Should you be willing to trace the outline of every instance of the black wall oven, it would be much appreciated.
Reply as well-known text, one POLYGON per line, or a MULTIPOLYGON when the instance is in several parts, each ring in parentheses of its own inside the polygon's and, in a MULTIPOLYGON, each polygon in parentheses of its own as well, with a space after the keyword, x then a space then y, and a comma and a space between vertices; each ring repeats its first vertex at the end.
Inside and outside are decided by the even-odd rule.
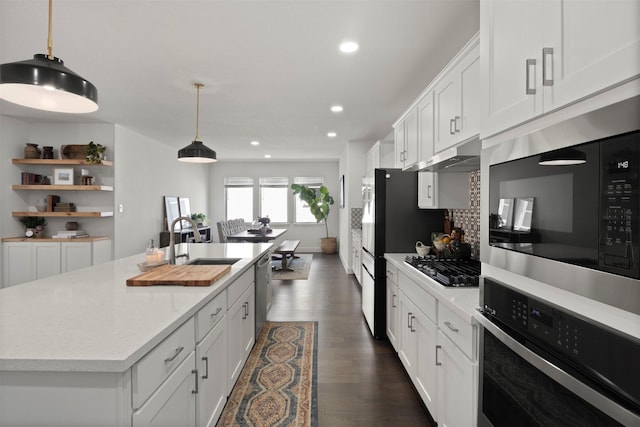
POLYGON ((479 357, 480 369, 478 419, 478 426, 640 426, 640 342, 632 337, 613 331, 594 321, 586 319, 485 276, 481 288, 481 308, 474 316, 480 325, 480 346, 479 357))

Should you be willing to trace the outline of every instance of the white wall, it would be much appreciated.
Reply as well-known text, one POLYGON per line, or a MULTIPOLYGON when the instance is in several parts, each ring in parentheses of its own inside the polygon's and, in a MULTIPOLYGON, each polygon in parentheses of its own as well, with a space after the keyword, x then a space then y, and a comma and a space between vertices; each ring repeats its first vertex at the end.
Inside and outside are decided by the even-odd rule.
MULTIPOLYGON (((253 177, 257 187, 259 177, 288 177, 291 184, 295 176, 313 177, 320 176, 324 177, 324 183, 336 202, 332 207, 328 219, 329 237, 337 236, 344 210, 339 208, 339 184, 338 161, 317 161, 280 162, 274 161, 236 162, 227 162, 223 160, 211 165, 210 176, 209 223, 214 229, 217 221, 225 220, 225 204, 224 177, 231 176, 253 177)), ((289 231, 283 236, 287 239, 297 239, 301 240, 298 252, 320 252, 320 238, 325 237, 325 224, 295 224, 291 223, 284 225, 289 231)), ((290 203, 289 220, 293 222, 293 203, 290 203)), ((258 194, 254 196, 254 206, 258 206, 258 194)), ((214 231, 214 240, 218 242, 217 227, 214 231)), ((244 218, 247 221, 255 219, 244 218)))
MULTIPOLYGON (((114 215, 115 221, 114 244, 114 258, 119 258, 144 251, 152 238, 158 246, 160 231, 165 230, 164 217, 164 196, 189 197, 192 212, 208 212, 207 206, 209 165, 186 163, 177 161, 177 149, 158 142, 121 126, 117 125, 115 129, 116 153, 114 161, 115 177, 115 192, 114 215), (120 204, 123 209, 119 211, 120 204)), ((185 145, 191 142, 185 140, 185 145)))

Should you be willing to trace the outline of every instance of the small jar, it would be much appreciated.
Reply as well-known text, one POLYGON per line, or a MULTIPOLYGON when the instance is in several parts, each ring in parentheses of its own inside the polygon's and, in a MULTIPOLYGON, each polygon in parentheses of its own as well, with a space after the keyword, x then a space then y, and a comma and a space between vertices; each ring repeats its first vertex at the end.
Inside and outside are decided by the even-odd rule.
POLYGON ((26 147, 24 149, 24 158, 27 159, 39 159, 41 154, 41 150, 38 148, 38 144, 30 143, 26 143, 26 147))
POLYGON ((42 158, 45 159, 53 159, 53 147, 51 146, 43 146, 43 151, 42 158))

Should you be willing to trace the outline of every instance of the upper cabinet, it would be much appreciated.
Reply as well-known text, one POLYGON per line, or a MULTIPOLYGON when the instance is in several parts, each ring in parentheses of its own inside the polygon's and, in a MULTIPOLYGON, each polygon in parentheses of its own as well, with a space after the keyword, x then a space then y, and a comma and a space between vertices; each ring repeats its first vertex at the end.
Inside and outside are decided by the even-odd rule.
POLYGON ((481 78, 483 94, 481 137, 487 137, 640 76, 640 1, 610 1, 576 2, 559 0, 515 2, 487 0, 481 2, 481 78))
POLYGON ((418 138, 419 131, 418 124, 418 111, 417 107, 413 107, 394 127, 395 153, 395 159, 396 167, 403 168, 408 168, 414 165, 418 162, 418 151, 419 147, 418 138))
POLYGON ((433 155, 478 135, 480 120, 480 88, 479 35, 475 35, 458 53, 433 81, 428 85, 394 126, 396 167, 406 169, 420 169, 427 166, 433 155))
POLYGON ((439 152, 479 134, 480 112, 480 90, 479 41, 476 36, 452 62, 452 67, 440 80, 434 88, 435 100, 435 131, 434 152, 439 152))
POLYGON ((366 160, 365 177, 374 177, 374 170, 378 168, 391 168, 395 167, 395 160, 394 145, 393 141, 377 141, 367 153, 366 160))

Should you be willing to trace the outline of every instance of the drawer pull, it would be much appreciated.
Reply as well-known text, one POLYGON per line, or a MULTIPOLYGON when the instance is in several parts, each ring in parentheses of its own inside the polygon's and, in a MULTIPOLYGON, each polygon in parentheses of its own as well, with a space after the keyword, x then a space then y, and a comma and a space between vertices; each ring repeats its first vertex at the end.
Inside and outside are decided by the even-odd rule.
POLYGON ((527 95, 536 95, 535 79, 535 75, 536 59, 527 59, 526 62, 526 91, 525 91, 527 95), (533 69, 533 72, 530 71, 533 69))
POLYGON ((459 332, 459 329, 455 328, 449 321, 445 321, 444 324, 453 332, 459 332))
POLYGON ((195 390, 192 390, 192 394, 197 394, 199 393, 198 386, 198 370, 196 369, 194 369, 191 371, 193 375, 194 373, 195 381, 195 390))
POLYGON ((438 349, 443 347, 440 345, 436 345, 435 350, 435 365, 437 366, 441 366, 442 364, 442 363, 438 361, 438 349))
POLYGON ((208 379, 209 372, 208 365, 208 357, 202 357, 202 361, 204 362, 205 366, 205 373, 202 377, 202 379, 208 379))
POLYGON ((181 346, 177 348, 176 348, 173 356, 164 360, 165 363, 169 363, 174 361, 179 354, 181 353, 184 348, 185 347, 181 346))
POLYGON ((218 307, 215 312, 211 314, 211 318, 213 318, 217 316, 222 310, 222 307, 218 307))
POLYGON ((396 302, 396 297, 398 297, 394 294, 393 293, 392 300, 392 307, 395 308, 397 307, 396 302))
POLYGON ((411 316, 411 327, 410 325, 411 332, 416 332, 416 330, 414 328, 413 321, 414 321, 416 317, 415 316, 411 316))
POLYGON ((411 322, 412 314, 410 311, 408 314, 408 319, 407 326, 410 330, 412 326, 411 327, 411 322))

